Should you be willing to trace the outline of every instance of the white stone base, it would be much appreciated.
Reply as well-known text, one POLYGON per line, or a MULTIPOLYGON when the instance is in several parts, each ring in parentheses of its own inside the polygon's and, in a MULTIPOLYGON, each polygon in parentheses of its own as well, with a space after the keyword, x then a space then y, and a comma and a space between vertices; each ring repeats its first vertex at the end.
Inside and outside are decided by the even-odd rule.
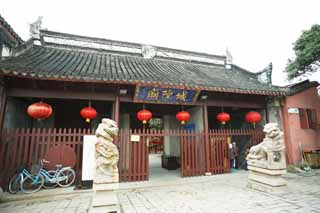
POLYGON ((257 167, 249 166, 248 185, 246 185, 250 188, 262 191, 270 192, 275 191, 286 188, 287 182, 283 177, 282 179, 282 175, 286 173, 286 170, 283 169, 279 170, 273 170, 261 168, 257 167))
POLYGON ((117 183, 113 183, 115 184, 95 184, 94 183, 93 188, 95 191, 93 195, 92 204, 90 209, 90 213, 100 213, 117 212, 121 212, 120 204, 116 193, 114 190, 119 188, 119 184, 117 183))
POLYGON ((281 191, 287 189, 287 185, 281 186, 276 187, 261 183, 251 180, 248 180, 247 187, 255 190, 266 192, 276 192, 281 191))

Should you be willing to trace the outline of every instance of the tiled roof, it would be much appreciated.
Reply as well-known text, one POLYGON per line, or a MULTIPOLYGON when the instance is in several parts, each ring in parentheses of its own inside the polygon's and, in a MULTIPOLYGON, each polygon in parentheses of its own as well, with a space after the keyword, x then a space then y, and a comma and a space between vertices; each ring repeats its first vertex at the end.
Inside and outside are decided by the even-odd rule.
POLYGON ((311 82, 308 80, 306 80, 304 81, 290 85, 287 86, 288 90, 287 95, 292 96, 290 95, 294 95, 301 92, 313 87, 318 87, 319 85, 319 83, 315 81, 311 81, 311 82))
POLYGON ((128 54, 111 51, 104 51, 95 49, 83 48, 83 49, 65 45, 53 45, 41 46, 33 45, 18 56, 9 58, 5 60, 0 61, 0 72, 6 75, 28 77, 40 79, 70 80, 77 81, 86 81, 116 83, 139 84, 154 84, 166 86, 193 88, 212 91, 268 95, 284 95, 285 91, 281 88, 261 83, 257 80, 256 75, 248 72, 234 65, 232 70, 227 70, 224 65, 204 63, 167 58, 160 58, 156 57, 147 59, 138 54, 128 54))

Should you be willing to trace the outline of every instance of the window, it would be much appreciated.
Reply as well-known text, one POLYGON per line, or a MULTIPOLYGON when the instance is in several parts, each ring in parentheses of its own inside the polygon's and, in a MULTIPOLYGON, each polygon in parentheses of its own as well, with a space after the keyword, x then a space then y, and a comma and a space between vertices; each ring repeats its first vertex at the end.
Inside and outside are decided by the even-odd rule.
POLYGON ((308 128, 312 129, 316 129, 317 127, 317 121, 316 110, 314 109, 305 109, 299 108, 300 124, 302 129, 308 129, 308 128))

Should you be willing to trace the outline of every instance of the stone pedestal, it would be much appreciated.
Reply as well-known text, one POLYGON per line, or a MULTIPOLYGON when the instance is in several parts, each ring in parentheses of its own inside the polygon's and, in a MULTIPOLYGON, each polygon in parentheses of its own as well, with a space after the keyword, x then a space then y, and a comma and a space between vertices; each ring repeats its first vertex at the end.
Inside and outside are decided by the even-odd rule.
POLYGON ((286 174, 286 169, 269 169, 256 167, 252 166, 248 166, 249 172, 248 178, 248 182, 247 186, 250 188, 255 189, 260 191, 271 192, 280 190, 285 189, 287 184, 286 180, 282 178, 282 174, 286 174))
POLYGON ((90 213, 102 213, 115 212, 120 213, 121 211, 120 204, 116 193, 117 192, 113 191, 119 188, 119 184, 117 183, 111 183, 113 184, 107 183, 109 184, 94 184, 93 187, 94 193, 91 206, 90 213))

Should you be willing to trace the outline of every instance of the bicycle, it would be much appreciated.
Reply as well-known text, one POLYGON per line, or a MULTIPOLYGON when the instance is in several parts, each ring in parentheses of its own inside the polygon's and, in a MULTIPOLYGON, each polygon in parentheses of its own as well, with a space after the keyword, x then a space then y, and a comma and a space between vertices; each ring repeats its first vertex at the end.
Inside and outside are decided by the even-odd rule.
POLYGON ((25 193, 32 193, 36 192, 40 190, 44 183, 44 178, 40 173, 40 169, 41 169, 39 165, 32 165, 31 170, 31 172, 24 168, 20 170, 20 172, 14 175, 11 179, 9 183, 9 192, 14 194, 18 192, 20 190, 25 193))
POLYGON ((41 158, 40 163, 42 167, 40 171, 40 175, 42 175, 45 179, 45 181, 43 187, 48 189, 53 188, 54 188, 58 185, 62 187, 67 187, 71 185, 72 185, 75 180, 75 171, 70 167, 63 167, 62 169, 62 165, 56 165, 56 170, 50 170, 48 171, 44 169, 43 168, 44 163, 50 163, 50 162, 44 159, 42 159, 41 158))

